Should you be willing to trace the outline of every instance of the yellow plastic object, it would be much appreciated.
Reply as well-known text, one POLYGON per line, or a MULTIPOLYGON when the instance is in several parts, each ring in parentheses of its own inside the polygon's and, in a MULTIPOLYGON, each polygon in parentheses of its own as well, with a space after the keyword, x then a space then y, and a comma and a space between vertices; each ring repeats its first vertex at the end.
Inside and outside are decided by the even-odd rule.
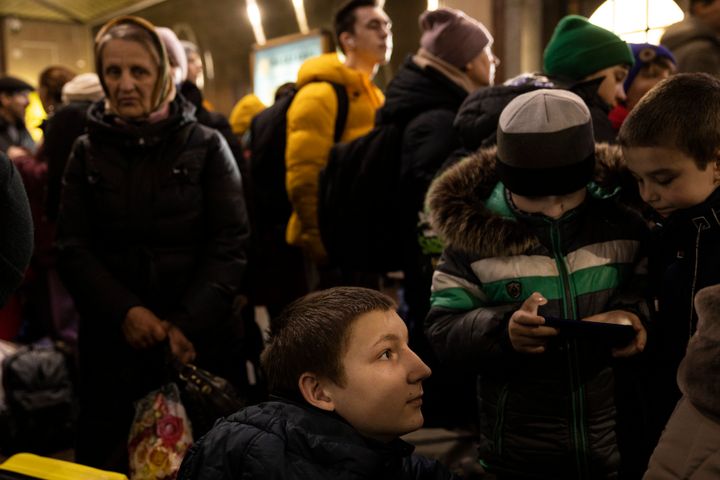
POLYGON ((62 460, 44 457, 27 453, 20 453, 12 456, 0 465, 0 469, 6 470, 26 475, 45 480, 128 480, 124 474, 106 471, 62 460))

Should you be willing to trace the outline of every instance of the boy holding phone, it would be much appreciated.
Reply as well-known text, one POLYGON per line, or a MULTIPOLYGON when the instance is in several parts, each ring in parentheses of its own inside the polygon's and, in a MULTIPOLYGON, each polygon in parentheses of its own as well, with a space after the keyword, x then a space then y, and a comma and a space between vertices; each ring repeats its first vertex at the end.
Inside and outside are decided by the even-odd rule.
POLYGON ((426 320, 427 333, 442 361, 479 372, 483 442, 479 461, 498 478, 610 478, 617 474, 620 462, 616 434, 616 411, 611 358, 632 356, 643 350, 646 337, 642 296, 631 290, 633 276, 640 270, 641 246, 647 231, 642 219, 592 184, 596 159, 612 164, 616 151, 595 146, 590 112, 579 96, 564 90, 538 90, 516 97, 501 113, 497 134, 497 149, 482 150, 446 171, 433 183, 427 199, 432 225, 445 242, 445 250, 433 277, 432 308, 426 320), (611 350, 607 344, 588 338, 558 337, 559 330, 546 325, 543 315, 572 319, 632 325, 637 335, 626 345, 611 350))

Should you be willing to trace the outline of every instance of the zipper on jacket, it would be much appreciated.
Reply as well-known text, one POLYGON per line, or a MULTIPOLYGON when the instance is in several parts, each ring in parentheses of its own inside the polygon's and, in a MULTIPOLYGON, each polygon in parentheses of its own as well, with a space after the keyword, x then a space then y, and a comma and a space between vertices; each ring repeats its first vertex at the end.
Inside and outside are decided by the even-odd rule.
MULTIPOLYGON (((570 395, 572 410, 571 428, 573 441, 575 445, 575 456, 579 478, 589 478, 589 467, 587 461, 587 434, 585 426, 584 398, 585 394, 583 385, 580 379, 578 349, 576 340, 567 340, 566 345, 567 357, 569 369, 570 389, 570 395)), ((578 320, 571 284, 561 247, 559 222, 549 220, 553 257, 557 265, 563 293, 563 312, 566 318, 578 320)))
POLYGON ((494 429, 494 438, 495 450, 498 457, 502 456, 502 442, 504 422, 505 407, 508 394, 508 386, 506 383, 502 388, 498 399, 496 417, 496 421, 494 429))

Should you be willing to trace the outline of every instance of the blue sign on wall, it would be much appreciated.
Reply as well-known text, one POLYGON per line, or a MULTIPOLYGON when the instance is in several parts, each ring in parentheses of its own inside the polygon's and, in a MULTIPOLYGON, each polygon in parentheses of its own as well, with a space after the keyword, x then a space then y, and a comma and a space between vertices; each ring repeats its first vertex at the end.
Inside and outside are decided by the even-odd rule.
POLYGON ((274 101, 275 90, 284 83, 296 81, 299 68, 306 59, 323 53, 325 44, 323 35, 319 33, 277 45, 262 47, 254 52, 253 79, 253 87, 254 93, 266 105, 271 105, 274 101))

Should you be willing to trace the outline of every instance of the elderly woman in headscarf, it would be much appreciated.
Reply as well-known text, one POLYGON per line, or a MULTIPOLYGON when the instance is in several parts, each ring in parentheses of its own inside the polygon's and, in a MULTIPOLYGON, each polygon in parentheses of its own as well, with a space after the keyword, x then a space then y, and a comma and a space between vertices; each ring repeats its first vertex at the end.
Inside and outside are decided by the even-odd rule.
POLYGON ((133 415, 133 402, 159 386, 167 379, 166 348, 183 362, 190 361, 240 384, 245 373, 238 328, 230 309, 245 268, 245 248, 249 230, 238 167, 224 139, 215 131, 197 124, 192 106, 176 93, 166 51, 152 24, 137 17, 119 17, 104 25, 95 39, 95 64, 106 98, 88 109, 88 133, 77 140, 65 173, 58 229, 59 267, 80 313, 80 413, 76 462, 118 471, 127 471, 127 439, 133 415))

